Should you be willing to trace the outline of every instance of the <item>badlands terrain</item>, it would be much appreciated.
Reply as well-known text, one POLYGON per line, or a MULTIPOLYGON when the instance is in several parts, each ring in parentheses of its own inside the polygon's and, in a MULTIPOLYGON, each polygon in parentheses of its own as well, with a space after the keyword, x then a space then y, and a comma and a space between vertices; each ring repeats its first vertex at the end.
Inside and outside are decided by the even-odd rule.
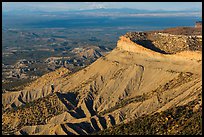
POLYGON ((140 134, 145 135, 150 134, 202 134, 201 126, 202 118, 202 33, 191 33, 191 35, 183 34, 171 34, 175 31, 166 31, 158 32, 130 32, 120 37, 117 43, 117 47, 108 54, 97 59, 94 63, 75 73, 71 73, 67 68, 62 67, 39 78, 25 87, 21 90, 2 94, 2 134, 40 135, 44 134, 63 135, 112 134, 140 134))

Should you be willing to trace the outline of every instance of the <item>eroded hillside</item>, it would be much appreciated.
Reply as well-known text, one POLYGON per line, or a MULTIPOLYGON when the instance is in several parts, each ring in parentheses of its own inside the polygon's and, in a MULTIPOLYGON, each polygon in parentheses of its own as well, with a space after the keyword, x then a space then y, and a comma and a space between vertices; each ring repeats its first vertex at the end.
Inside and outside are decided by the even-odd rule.
MULTIPOLYGON (((202 92, 202 50, 202 36, 196 38, 194 45, 187 46, 190 40, 184 36, 174 36, 170 37, 170 34, 156 33, 152 34, 140 33, 129 33, 124 36, 121 36, 116 48, 112 52, 105 56, 100 58, 89 66, 75 73, 69 73, 68 69, 62 68, 39 79, 29 85, 20 91, 4 93, 2 98, 3 110, 3 134, 81 134, 91 134, 111 127, 123 123, 128 123, 134 119, 139 118, 144 115, 156 114, 176 107, 183 106, 195 100, 201 100, 200 95, 202 92), (31 119, 34 121, 27 125, 25 121, 31 119), (38 115, 40 109, 42 113, 38 115), (54 89, 51 88, 53 83, 54 89), (177 37, 181 37, 179 40, 177 37)), ((202 106, 201 102, 198 106, 202 106)))

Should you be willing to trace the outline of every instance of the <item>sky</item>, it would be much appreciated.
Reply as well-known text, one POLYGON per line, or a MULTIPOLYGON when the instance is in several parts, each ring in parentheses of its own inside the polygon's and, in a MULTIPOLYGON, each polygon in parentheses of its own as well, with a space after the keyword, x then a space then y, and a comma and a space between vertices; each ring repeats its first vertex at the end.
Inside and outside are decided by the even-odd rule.
POLYGON ((101 8, 130 8, 135 9, 154 10, 191 10, 193 9, 202 11, 202 2, 2 2, 2 9, 4 13, 4 11, 21 10, 32 10, 51 11, 57 11, 76 10, 94 9, 101 8))

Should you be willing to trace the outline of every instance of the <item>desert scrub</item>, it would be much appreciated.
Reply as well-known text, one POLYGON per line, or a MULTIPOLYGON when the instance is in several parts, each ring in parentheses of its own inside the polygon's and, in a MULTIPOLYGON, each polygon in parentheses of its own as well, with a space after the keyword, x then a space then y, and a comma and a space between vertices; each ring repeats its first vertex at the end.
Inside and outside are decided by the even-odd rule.
POLYGON ((124 123, 98 132, 93 134, 100 135, 202 135, 202 106, 198 106, 200 107, 195 111, 193 111, 194 106, 199 103, 195 100, 183 106, 179 106, 177 107, 171 108, 163 112, 156 113, 151 115, 145 115, 138 118, 125 124, 124 123))
POLYGON ((2 123, 4 123, 3 129, 6 129, 3 131, 7 133, 11 133, 9 128, 5 128, 5 126, 7 126, 12 125, 11 123, 17 118, 19 122, 19 124, 14 127, 12 126, 12 129, 17 129, 15 130, 22 128, 23 126, 42 125, 46 124, 52 117, 62 113, 67 110, 66 109, 66 108, 62 103, 56 94, 51 94, 44 98, 41 98, 31 102, 27 102, 25 105, 17 107, 17 109, 16 110, 12 109, 8 110, 4 113, 3 114, 3 118, 2 123), (5 119, 9 118, 10 120, 8 121, 5 119))

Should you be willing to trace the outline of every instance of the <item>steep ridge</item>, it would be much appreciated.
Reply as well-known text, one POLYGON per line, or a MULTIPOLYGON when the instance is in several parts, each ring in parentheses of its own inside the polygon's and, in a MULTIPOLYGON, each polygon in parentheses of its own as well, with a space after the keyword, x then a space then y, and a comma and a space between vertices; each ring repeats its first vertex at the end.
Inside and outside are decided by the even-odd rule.
MULTIPOLYGON (((18 134, 90 134, 113 126, 121 123, 128 123, 133 118, 142 116, 144 114, 152 114, 158 112, 164 111, 172 107, 184 105, 198 98, 202 91, 202 66, 202 55, 201 51, 184 51, 174 54, 164 54, 150 50, 134 42, 129 37, 121 36, 116 48, 110 53, 104 57, 102 57, 89 66, 75 73, 70 74, 69 71, 63 68, 57 72, 53 72, 53 74, 59 74, 55 76, 51 74, 45 76, 18 92, 4 93, 2 99, 3 109, 5 110, 2 122, 6 125, 3 132, 5 134, 11 134, 6 126, 14 124, 16 119, 4 120, 12 115, 21 115, 17 113, 19 111, 22 104, 32 103, 40 99, 42 103, 47 102, 42 99, 47 97, 52 102, 53 98, 49 97, 55 95, 55 100, 60 100, 59 106, 63 108, 58 114, 54 115, 44 123, 38 123, 31 125, 24 125, 18 128, 18 130, 11 133, 18 134), (54 84, 54 92, 58 93, 52 93, 51 84, 54 84), (51 75, 52 80, 43 81, 51 75), (7 111, 11 111, 14 113, 7 113, 7 111)), ((19 123, 24 122, 19 119, 19 123)))
POLYGON ((60 81, 57 79, 61 79, 64 75, 68 75, 70 72, 68 69, 64 68, 59 68, 59 69, 53 72, 46 74, 39 78, 35 81, 31 83, 27 86, 21 91, 9 92, 5 94, 2 95, 2 103, 4 106, 4 108, 12 107, 10 105, 13 103, 17 106, 24 104, 26 103, 24 102, 29 102, 34 100, 40 98, 47 96, 51 91, 51 86, 52 84, 57 85, 59 85, 55 87, 55 91, 59 90, 58 86, 60 86, 60 81))
POLYGON ((111 128, 100 131, 93 134, 102 135, 142 135, 146 134, 151 135, 170 135, 168 134, 175 135, 202 135, 202 105, 200 105, 198 100, 194 100, 183 106, 180 106, 165 110, 165 111, 157 113, 150 115, 145 115, 138 118, 134 119, 128 123, 123 123, 115 126, 111 128))

